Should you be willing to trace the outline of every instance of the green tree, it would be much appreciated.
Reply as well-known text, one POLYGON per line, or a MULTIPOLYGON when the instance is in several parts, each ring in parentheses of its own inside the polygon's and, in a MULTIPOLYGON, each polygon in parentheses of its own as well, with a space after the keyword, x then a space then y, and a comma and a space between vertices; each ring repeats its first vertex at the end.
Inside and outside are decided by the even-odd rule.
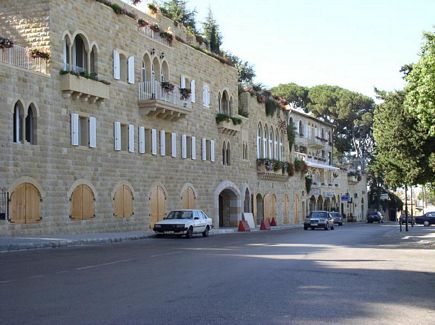
POLYGON ((214 18, 212 12, 210 7, 205 22, 203 22, 203 34, 209 45, 210 49, 213 53, 220 54, 221 52, 220 47, 222 44, 222 37, 219 30, 219 26, 214 18))
POLYGON ((234 64, 234 65, 238 71, 238 82, 244 84, 251 84, 253 83, 253 79, 256 76, 255 71, 253 67, 249 62, 245 61, 244 61, 237 56, 229 52, 225 52, 225 54, 234 64))
POLYGON ((417 63, 407 67, 407 74, 405 77, 407 84, 405 89, 406 91, 405 106, 410 113, 412 114, 427 128, 430 135, 435 137, 435 33, 429 32, 424 34, 425 42, 422 47, 419 61, 417 63))
POLYGON ((379 105, 375 111, 373 131, 376 144, 373 168, 377 175, 383 175, 386 184, 391 187, 395 188, 405 185, 423 184, 435 181, 435 168, 430 165, 430 159, 435 143, 435 138, 429 136, 427 131, 419 121, 404 108, 405 93, 401 91, 388 93, 378 91, 378 97, 384 101, 379 105))
POLYGON ((303 109, 308 109, 309 100, 308 96, 309 88, 298 85, 294 83, 289 83, 287 84, 281 84, 271 89, 273 95, 279 96, 286 99, 290 103, 292 103, 298 107, 305 108, 303 109))
POLYGON ((161 11, 163 14, 176 22, 181 23, 187 27, 192 33, 197 33, 196 22, 196 10, 189 10, 187 7, 187 2, 182 0, 170 0, 164 2, 159 6, 161 11))

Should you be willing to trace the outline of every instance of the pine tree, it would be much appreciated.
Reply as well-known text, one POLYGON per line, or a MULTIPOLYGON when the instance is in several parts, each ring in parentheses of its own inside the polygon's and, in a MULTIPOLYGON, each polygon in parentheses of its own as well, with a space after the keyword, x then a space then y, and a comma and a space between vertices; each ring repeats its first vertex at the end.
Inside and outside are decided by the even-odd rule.
POLYGON ((216 21, 213 16, 211 9, 209 7, 208 15, 205 22, 203 24, 203 34, 209 45, 210 49, 213 53, 220 54, 221 52, 220 47, 222 44, 222 37, 219 31, 219 27, 216 21))

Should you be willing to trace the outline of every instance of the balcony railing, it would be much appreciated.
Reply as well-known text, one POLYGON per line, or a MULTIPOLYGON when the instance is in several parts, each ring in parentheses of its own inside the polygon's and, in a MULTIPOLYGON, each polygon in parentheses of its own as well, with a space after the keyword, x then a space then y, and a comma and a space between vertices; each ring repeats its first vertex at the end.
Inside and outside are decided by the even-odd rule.
POLYGON ((140 32, 142 34, 149 38, 154 40, 167 46, 171 46, 171 44, 167 39, 160 36, 160 32, 156 32, 152 30, 149 26, 144 26, 146 27, 139 27, 138 29, 140 32))
POLYGON ((28 48, 22 47, 18 45, 14 45, 13 47, 9 48, 0 48, 0 62, 3 63, 12 65, 21 68, 45 74, 48 74, 48 65, 47 60, 40 58, 32 58, 28 52, 28 48))
POLYGON ((189 114, 191 110, 192 104, 190 96, 187 98, 183 97, 178 86, 173 85, 173 89, 170 90, 162 87, 162 83, 156 81, 140 82, 139 85, 139 107, 145 110, 146 114, 169 120, 176 120, 189 114))

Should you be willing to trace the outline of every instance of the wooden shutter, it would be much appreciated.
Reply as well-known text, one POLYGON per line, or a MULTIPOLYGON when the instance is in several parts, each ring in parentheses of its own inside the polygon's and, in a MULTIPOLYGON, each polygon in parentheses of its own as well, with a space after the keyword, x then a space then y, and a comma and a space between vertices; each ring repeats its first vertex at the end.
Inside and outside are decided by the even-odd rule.
POLYGON ((13 192, 11 194, 10 200, 11 200, 10 204, 11 208, 11 220, 13 223, 20 224, 24 224, 25 222, 25 215, 26 211, 25 208, 25 184, 20 184, 22 185, 17 186, 13 192))
POLYGON ((128 126, 128 148, 129 152, 135 152, 135 133, 135 129, 134 125, 130 124, 128 126))
POLYGON ((41 198, 38 189, 32 184, 26 182, 25 189, 25 223, 36 223, 41 220, 40 207, 41 198))
POLYGON ((144 154, 145 152, 145 128, 143 127, 139 127, 139 153, 144 154))
POLYGON ((157 155, 157 131, 156 129, 152 129, 151 136, 152 134, 152 153, 153 155, 157 155))
POLYGON ((89 146, 92 148, 96 148, 96 118, 94 117, 89 117, 89 146))
POLYGON ((181 75, 180 80, 180 88, 186 88, 185 76, 183 75, 181 75))
POLYGON ((165 200, 166 200, 164 192, 162 187, 158 186, 157 185, 158 193, 158 214, 157 219, 158 221, 163 219, 165 216, 166 209, 165 206, 165 200))
POLYGON ((195 84, 195 80, 192 80, 191 83, 191 102, 193 102, 193 104, 196 100, 196 92, 195 94, 196 89, 195 84))
MULTIPOLYGON (((71 144, 74 146, 78 146, 79 144, 79 134, 78 129, 79 119, 79 115, 75 113, 71 113, 71 144)), ((19 138, 16 139, 19 141, 19 138)))
POLYGON ((149 200, 150 204, 150 214, 149 227, 152 228, 157 221, 158 217, 158 194, 157 187, 154 187, 151 192, 149 200))
POLYGON ((120 63, 120 55, 118 51, 116 50, 114 50, 113 53, 114 71, 114 79, 119 80, 120 80, 121 76, 120 63))
POLYGON ((192 136, 192 160, 196 160, 196 137, 192 136))
POLYGON ((171 136, 171 148, 172 146, 171 151, 172 157, 177 157, 177 150, 176 141, 177 137, 175 132, 173 132, 171 136))
POLYGON ((133 84, 134 84, 135 80, 135 70, 134 63, 135 61, 134 56, 130 56, 128 59, 128 83, 133 84))
POLYGON ((213 163, 215 160, 215 142, 216 141, 212 140, 210 142, 210 157, 212 158, 210 158, 213 163))
POLYGON ((114 122, 114 147, 115 151, 120 151, 121 149, 121 123, 119 122, 114 122))
POLYGON ((202 160, 206 160, 207 154, 206 139, 204 138, 202 138, 201 142, 201 146, 202 160))
POLYGON ((187 138, 185 134, 183 134, 182 137, 182 159, 186 159, 187 157, 187 138))
POLYGON ((165 130, 161 130, 160 133, 160 152, 161 156, 165 156, 166 152, 166 135, 165 130))
POLYGON ((83 186, 79 185, 74 190, 71 197, 71 218, 75 220, 81 220, 82 218, 82 187, 83 186))
POLYGON ((133 215, 134 214, 133 207, 133 196, 131 191, 129 187, 125 185, 123 187, 123 216, 125 217, 129 217, 133 215))
POLYGON ((117 190, 114 197, 114 216, 117 217, 123 217, 123 186, 119 186, 117 190))
POLYGON ((94 196, 92 191, 90 187, 86 185, 82 185, 83 189, 82 198, 83 205, 82 206, 83 210, 82 211, 83 215, 83 219, 89 219, 94 217, 94 196))

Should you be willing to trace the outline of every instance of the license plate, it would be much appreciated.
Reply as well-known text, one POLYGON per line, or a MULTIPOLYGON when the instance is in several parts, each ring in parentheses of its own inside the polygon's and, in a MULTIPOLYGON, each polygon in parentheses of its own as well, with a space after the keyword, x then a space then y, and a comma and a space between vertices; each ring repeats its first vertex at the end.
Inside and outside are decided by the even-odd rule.
POLYGON ((164 234, 172 234, 175 232, 173 231, 165 231, 164 234))
POLYGON ((319 224, 315 223, 311 223, 311 226, 317 226, 319 224))

